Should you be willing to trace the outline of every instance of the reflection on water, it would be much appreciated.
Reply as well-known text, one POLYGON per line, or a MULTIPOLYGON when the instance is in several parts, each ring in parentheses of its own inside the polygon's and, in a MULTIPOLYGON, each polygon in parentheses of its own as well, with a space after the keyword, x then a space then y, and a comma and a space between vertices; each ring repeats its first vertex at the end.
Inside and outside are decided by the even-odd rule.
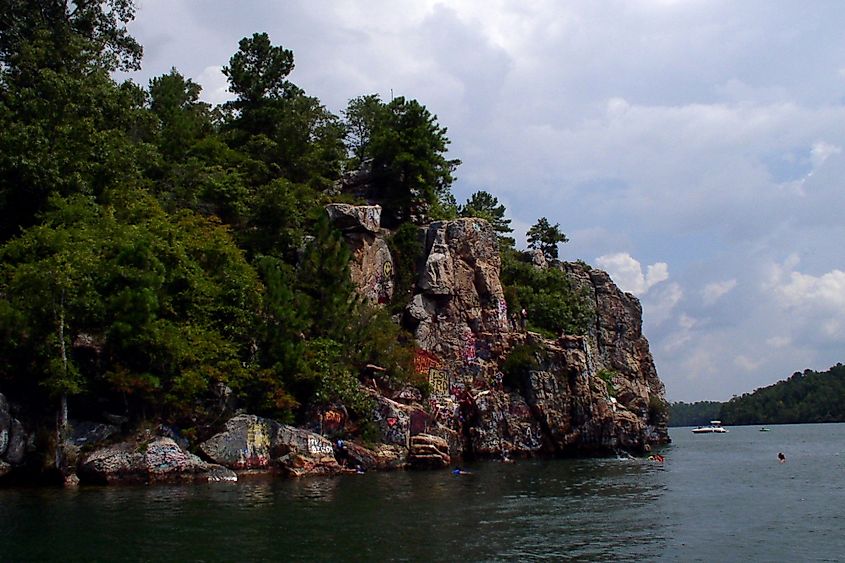
POLYGON ((674 434, 675 444, 665 451, 666 464, 624 459, 526 461, 513 464, 483 463, 468 468, 473 474, 457 477, 447 471, 378 473, 340 477, 285 480, 251 476, 234 483, 163 486, 85 487, 76 490, 42 489, 0 490, 0 560, 309 560, 414 561, 570 559, 626 561, 751 560, 833 560, 845 551, 841 530, 845 515, 841 499, 845 456, 839 457, 845 438, 845 425, 826 425, 817 429, 778 427, 765 434, 737 429, 713 440, 674 434), (777 464, 776 451, 787 451, 789 463, 777 464))
POLYGON ((624 544, 629 555, 643 558, 655 553, 660 543, 648 521, 639 518, 638 508, 653 502, 662 486, 657 476, 659 468, 642 461, 591 460, 528 461, 515 464, 485 463, 469 468, 473 474, 457 477, 447 471, 379 473, 341 477, 285 480, 249 476, 236 483, 193 485, 84 488, 77 490, 30 490, 34 498, 19 491, 0 491, 2 519, 18 521, 15 544, 0 541, 0 559, 33 558, 59 560, 70 551, 74 559, 154 559, 219 560, 238 558, 262 559, 355 560, 490 560, 581 556, 593 558, 613 554, 616 560, 628 557, 620 552, 624 544), (57 550, 49 549, 39 540, 46 533, 57 550), (641 543, 643 549, 631 552, 629 542, 641 543))

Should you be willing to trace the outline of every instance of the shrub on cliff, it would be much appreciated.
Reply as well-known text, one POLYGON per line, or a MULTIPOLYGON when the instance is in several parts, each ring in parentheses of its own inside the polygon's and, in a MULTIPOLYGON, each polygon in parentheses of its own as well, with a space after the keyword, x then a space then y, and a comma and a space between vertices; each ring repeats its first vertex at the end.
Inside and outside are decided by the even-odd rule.
POLYGON ((555 267, 537 268, 530 263, 526 254, 514 251, 505 251, 502 255, 502 268, 501 279, 505 289, 505 296, 508 301, 509 310, 518 311, 524 308, 527 312, 526 327, 553 337, 564 334, 582 335, 588 331, 594 315, 590 301, 582 290, 572 284, 564 272, 555 267))

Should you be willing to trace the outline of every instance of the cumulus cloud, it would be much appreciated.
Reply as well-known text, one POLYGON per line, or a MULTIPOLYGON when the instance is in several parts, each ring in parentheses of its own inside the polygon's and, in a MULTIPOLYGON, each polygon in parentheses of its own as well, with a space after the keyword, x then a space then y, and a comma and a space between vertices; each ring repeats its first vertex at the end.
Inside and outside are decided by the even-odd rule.
POLYGON ((845 271, 835 269, 823 274, 816 276, 796 271, 781 271, 779 278, 775 281, 774 290, 781 301, 781 306, 790 311, 792 327, 799 326, 807 334, 816 334, 825 341, 845 343, 845 324, 842 319, 845 318, 845 271))
POLYGON ((624 291, 639 295, 645 294, 652 286, 669 279, 668 265, 662 261, 648 266, 644 274, 641 264, 628 253, 616 253, 601 256, 596 259, 597 265, 608 272, 619 287, 624 291))
POLYGON ((194 80, 203 87, 201 97, 203 101, 213 104, 221 104, 233 98, 233 94, 228 89, 228 81, 226 77, 222 72, 222 66, 214 65, 205 68, 194 80))
POLYGON ((671 318, 676 307, 682 300, 684 293, 680 285, 676 283, 669 283, 662 285, 650 292, 643 304, 644 316, 647 318, 649 326, 659 326, 671 318))

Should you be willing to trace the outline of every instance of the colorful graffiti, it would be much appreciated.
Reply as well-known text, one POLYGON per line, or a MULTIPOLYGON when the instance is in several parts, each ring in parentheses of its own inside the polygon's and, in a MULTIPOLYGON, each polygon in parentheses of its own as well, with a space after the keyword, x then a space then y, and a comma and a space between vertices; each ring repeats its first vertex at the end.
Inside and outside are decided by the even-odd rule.
POLYGON ((410 434, 414 435, 427 432, 428 426, 428 416, 423 410, 416 410, 411 413, 410 424, 410 434))
POLYGON ((431 395, 446 395, 449 390, 449 379, 446 373, 441 369, 441 361, 436 355, 426 350, 420 349, 415 350, 414 364, 415 372, 422 375, 427 375, 430 388, 431 395))
POLYGON ((463 355, 465 360, 468 361, 474 360, 477 356, 476 351, 476 339, 474 334, 470 328, 465 328, 461 336, 461 339, 464 343, 463 355))
POLYGON ((335 432, 343 426, 343 413, 333 410, 329 410, 322 414, 322 428, 324 432, 335 432))
POLYGON ((436 355, 426 350, 420 349, 415 349, 414 364, 415 372, 419 374, 427 374, 431 368, 438 368, 440 365, 440 360, 436 355))
POLYGON ((506 300, 502 299, 497 299, 497 305, 498 317, 500 324, 506 328, 508 327, 508 309, 506 300))
POLYGON ((430 389, 432 395, 444 395, 448 393, 449 389, 449 383, 448 378, 445 372, 435 368, 431 368, 428 373, 430 389))

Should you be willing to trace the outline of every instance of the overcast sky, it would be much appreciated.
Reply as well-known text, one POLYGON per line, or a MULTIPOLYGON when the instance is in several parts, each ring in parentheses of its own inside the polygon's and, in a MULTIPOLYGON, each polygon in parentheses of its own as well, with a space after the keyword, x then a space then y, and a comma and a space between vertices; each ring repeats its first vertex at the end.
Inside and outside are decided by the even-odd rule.
POLYGON ((417 99, 435 113, 451 139, 450 156, 463 160, 454 190, 459 203, 480 188, 495 194, 507 207, 520 236, 542 215, 559 224, 572 241, 560 248, 563 260, 582 259, 609 272, 620 287, 637 295, 644 305, 644 329, 670 400, 725 400, 808 368, 823 370, 845 359, 845 32, 845 1, 645 0, 563 2, 555 0, 436 0, 286 1, 137 0, 138 13, 129 30, 145 46, 144 69, 132 77, 141 83, 174 67, 203 86, 205 100, 217 103, 229 98, 221 71, 242 37, 261 30, 295 54, 296 67, 290 79, 337 114, 351 97, 373 93, 417 99))

